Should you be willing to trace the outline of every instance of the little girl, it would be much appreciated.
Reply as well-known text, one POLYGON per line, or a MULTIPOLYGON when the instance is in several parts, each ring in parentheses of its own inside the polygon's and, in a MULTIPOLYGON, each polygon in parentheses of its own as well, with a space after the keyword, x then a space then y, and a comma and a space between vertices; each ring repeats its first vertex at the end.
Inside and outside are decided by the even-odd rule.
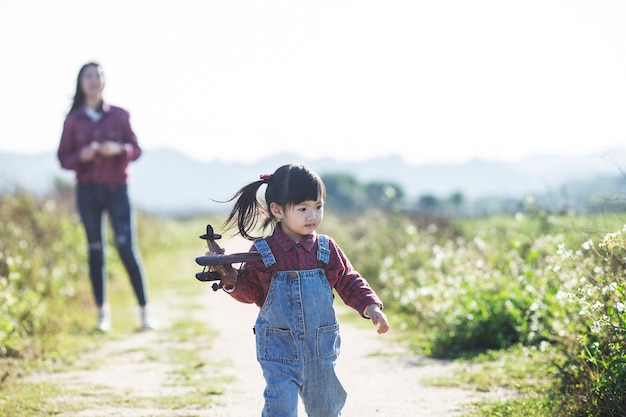
POLYGON ((378 326, 378 334, 387 333, 389 326, 382 303, 368 283, 354 268, 343 252, 329 236, 315 234, 322 221, 326 190, 321 178, 305 166, 289 164, 278 168, 272 175, 262 175, 260 179, 245 186, 229 201, 237 200, 225 224, 226 229, 237 227, 239 234, 248 240, 255 240, 252 250, 260 253, 263 260, 245 263, 234 285, 226 286, 226 291, 239 302, 258 304, 260 310, 255 326, 257 358, 262 368, 265 382, 263 417, 293 417, 297 415, 298 396, 300 396, 309 417, 339 417, 347 395, 335 373, 335 364, 339 354, 340 342, 339 328, 333 306, 333 288, 345 303, 378 326), (257 238, 250 235, 262 216, 262 230, 272 225, 273 232, 265 238, 257 238), (262 185, 266 185, 264 206, 257 200, 257 192, 262 185))

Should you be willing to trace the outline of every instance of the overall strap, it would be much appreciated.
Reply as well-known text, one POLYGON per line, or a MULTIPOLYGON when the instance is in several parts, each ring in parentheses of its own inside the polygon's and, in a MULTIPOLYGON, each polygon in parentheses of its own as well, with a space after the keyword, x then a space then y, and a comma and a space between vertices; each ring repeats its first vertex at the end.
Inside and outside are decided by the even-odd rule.
POLYGON ((276 263, 275 259, 270 248, 265 239, 260 239, 253 243, 262 257, 265 267, 268 268, 276 263))
POLYGON ((317 260, 325 264, 328 264, 330 258, 330 254, 328 237, 325 235, 317 235, 318 245, 317 260))

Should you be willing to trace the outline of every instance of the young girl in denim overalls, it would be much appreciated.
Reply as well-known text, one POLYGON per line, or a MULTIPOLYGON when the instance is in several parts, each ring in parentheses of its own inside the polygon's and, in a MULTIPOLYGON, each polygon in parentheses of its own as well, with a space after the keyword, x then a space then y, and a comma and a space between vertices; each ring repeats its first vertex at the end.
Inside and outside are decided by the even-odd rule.
POLYGON ((364 278, 355 270, 343 252, 330 237, 315 234, 323 218, 323 208, 326 196, 325 186, 319 176, 306 167, 299 165, 285 165, 242 188, 231 200, 237 200, 226 222, 227 227, 237 227, 239 234, 248 239, 255 240, 252 250, 260 253, 263 260, 245 263, 235 283, 225 290, 238 301, 258 304, 260 310, 255 326, 257 358, 262 368, 265 382, 263 417, 293 417, 297 415, 298 397, 301 397, 309 417, 339 417, 346 400, 346 393, 334 372, 340 346, 339 328, 333 306, 333 288, 344 302, 377 325, 379 334, 387 332, 389 325, 380 300, 364 278), (273 225, 273 233, 265 239, 257 239, 249 234, 258 224, 263 215, 262 229, 273 225), (264 206, 257 200, 257 192, 262 185, 267 185, 264 206))

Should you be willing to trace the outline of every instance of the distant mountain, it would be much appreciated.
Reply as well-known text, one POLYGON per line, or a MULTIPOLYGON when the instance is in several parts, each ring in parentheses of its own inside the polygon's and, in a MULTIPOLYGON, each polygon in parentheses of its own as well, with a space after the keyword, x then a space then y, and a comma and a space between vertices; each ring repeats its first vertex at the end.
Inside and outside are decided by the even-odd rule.
MULTIPOLYGON (((228 199, 243 185, 258 178, 260 174, 273 172, 280 165, 291 162, 305 163, 321 174, 344 173, 352 175, 360 182, 384 181, 394 183, 402 187, 409 200, 428 194, 438 197, 447 197, 456 192, 462 193, 467 200, 489 197, 518 198, 530 193, 543 194, 562 189, 568 184, 590 182, 600 178, 619 178, 626 166, 626 149, 614 150, 604 155, 593 155, 574 157, 541 155, 510 163, 476 160, 461 164, 435 164, 407 165, 400 156, 378 158, 363 162, 343 162, 331 159, 309 160, 285 154, 263 159, 254 163, 201 162, 169 149, 149 150, 131 166, 130 191, 136 206, 146 211, 161 214, 185 214, 228 209, 229 205, 215 202, 228 199)), ((0 153, 0 193, 13 192, 17 187, 39 195, 51 192, 56 180, 73 182, 73 173, 61 169, 53 153, 26 155, 0 153)))

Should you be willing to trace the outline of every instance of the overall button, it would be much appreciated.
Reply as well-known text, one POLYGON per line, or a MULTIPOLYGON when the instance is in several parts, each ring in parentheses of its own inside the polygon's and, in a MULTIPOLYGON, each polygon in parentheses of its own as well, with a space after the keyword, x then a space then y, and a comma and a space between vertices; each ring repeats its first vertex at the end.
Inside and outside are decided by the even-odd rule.
POLYGON ((291 272, 290 274, 291 278, 297 278, 298 274, 295 272, 291 272))

